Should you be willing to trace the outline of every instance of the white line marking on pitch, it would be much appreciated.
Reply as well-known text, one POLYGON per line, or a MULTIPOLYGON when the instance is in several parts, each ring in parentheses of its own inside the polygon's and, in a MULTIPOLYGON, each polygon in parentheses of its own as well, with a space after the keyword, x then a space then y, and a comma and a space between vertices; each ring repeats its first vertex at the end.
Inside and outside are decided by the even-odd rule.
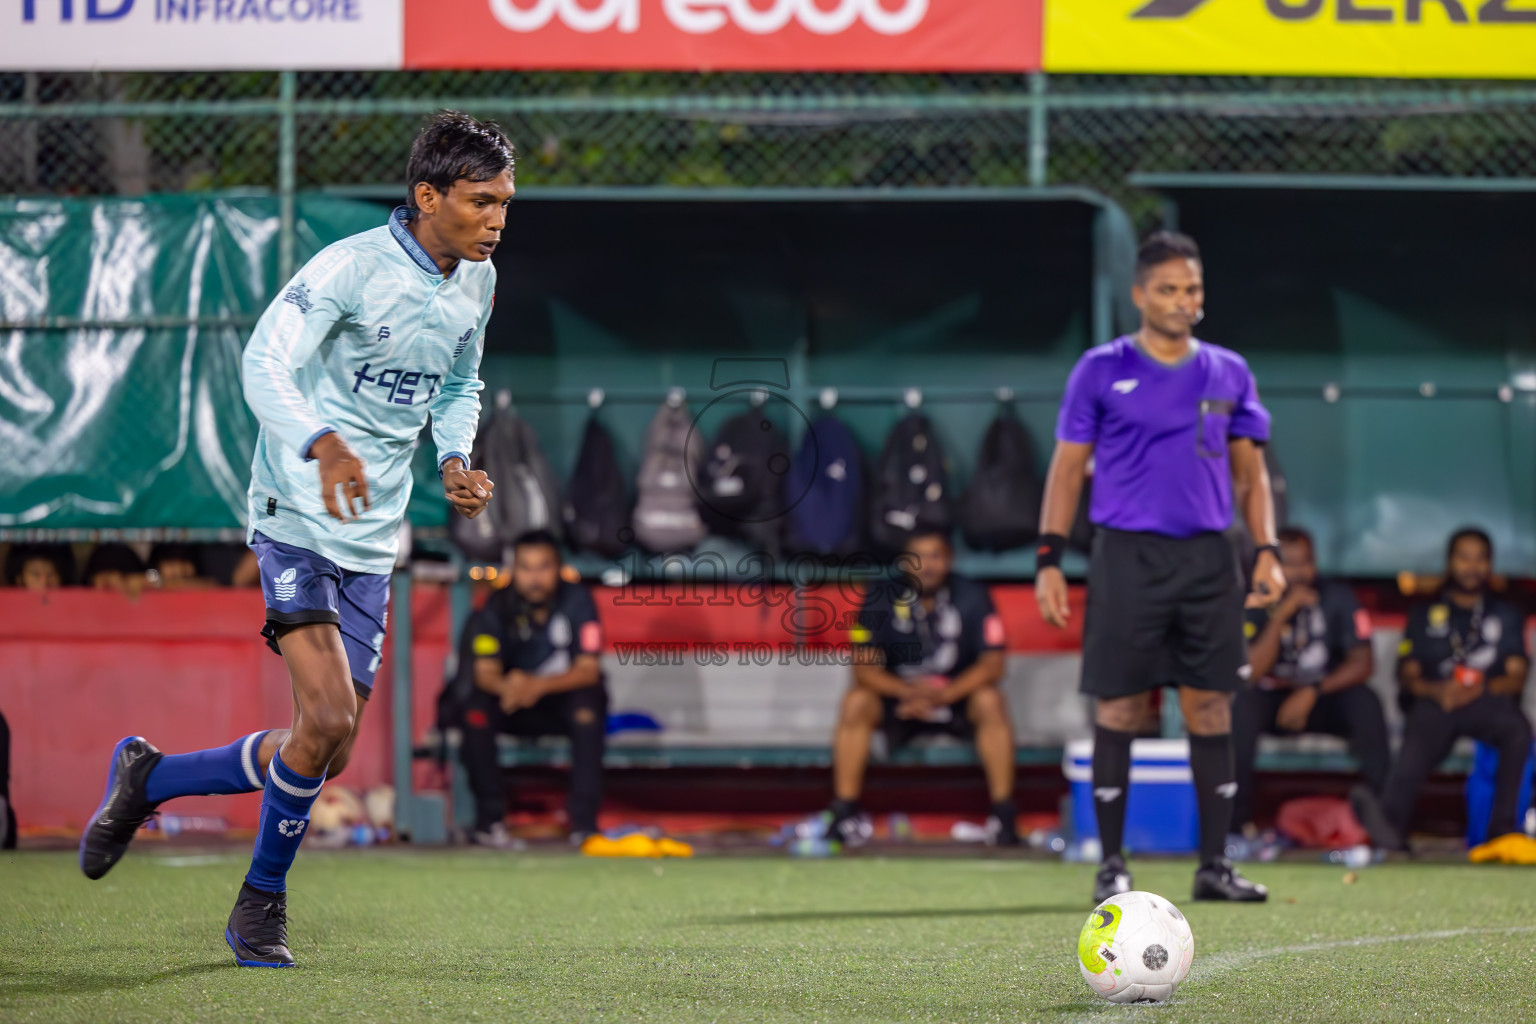
POLYGON ((1373 936, 1256 950, 1212 954, 1202 959, 1197 955, 1189 981, 1194 982, 1204 980, 1205 976, 1217 973, 1258 960, 1277 956, 1406 942, 1433 941, 1475 935, 1512 934, 1536 932, 1536 926, 1513 926, 1497 928, 1468 928, 1386 936, 1373 936))
POLYGON ((176 868, 197 867, 228 863, 236 859, 230 855, 210 855, 201 855, 159 856, 152 858, 152 862, 166 867, 176 868))
MULTIPOLYGON (((1473 935, 1502 935, 1536 933, 1536 925, 1486 928, 1467 928, 1384 936, 1372 936, 1246 951, 1211 954, 1202 958, 1197 951, 1196 959, 1185 985, 1203 982, 1220 973, 1258 960, 1279 956, 1408 942, 1437 941, 1473 935)), ((1105 1002, 1099 1012, 1110 1012, 1121 1007, 1105 1002)), ((1094 1019, 1089 1017, 1075 1017, 1071 1024, 1083 1024, 1094 1019)))

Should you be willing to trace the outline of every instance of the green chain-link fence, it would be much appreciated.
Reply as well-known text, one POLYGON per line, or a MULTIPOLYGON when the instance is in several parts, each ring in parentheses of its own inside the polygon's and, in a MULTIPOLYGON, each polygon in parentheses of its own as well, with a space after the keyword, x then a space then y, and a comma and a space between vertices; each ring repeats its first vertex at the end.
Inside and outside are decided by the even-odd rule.
POLYGON ((521 152, 520 183, 529 186, 833 187, 840 188, 979 187, 1076 184, 1096 188, 1119 199, 1145 227, 1156 208, 1132 183, 1138 172, 1230 172, 1505 177, 1536 175, 1536 84, 1375 80, 1106 76, 412 72, 336 73, 0 74, 0 122, 10 143, 0 147, 0 193, 118 194, 234 187, 396 189, 418 116, 447 104, 501 120, 521 152), (293 154, 292 178, 283 176, 284 153, 293 154))
MULTIPOLYGON (((1536 180, 1536 83, 1125 76, 399 72, 261 73, 0 74, 0 195, 89 197, 220 191, 222 197, 177 195, 129 217, 124 204, 59 204, 53 219, 110 250, 116 224, 184 207, 182 234, 160 227, 168 259, 200 237, 200 202, 248 205, 233 213, 266 231, 249 273, 252 294, 144 297, 136 293, 65 302, 63 289, 13 287, 0 297, 0 330, 20 333, 36 380, 54 381, 65 337, 80 343, 90 365, 64 367, 81 378, 112 380, 108 357, 143 341, 183 369, 165 380, 200 380, 184 358, 191 327, 204 331, 197 347, 224 358, 237 351, 270 286, 317 246, 378 217, 370 205, 353 217, 342 197, 399 198, 409 142, 423 114, 448 105, 500 120, 519 149, 519 184, 528 189, 616 187, 726 188, 973 189, 1083 185, 1113 197, 1144 230, 1159 219, 1160 198, 1145 176, 1176 174, 1287 174, 1536 180), (101 230, 84 230, 89 206, 101 230)), ((191 439, 204 446, 198 411, 232 399, 183 387, 164 403, 166 444, 154 447, 144 418, 108 439, 153 464, 191 439)), ((41 238, 37 209, 11 202, 14 252, 24 252, 40 281, 43 257, 59 260, 74 237, 41 238)), ((98 495, 89 452, 76 446, 83 476, 49 490, 124 503, 123 493, 98 495)), ((94 524, 103 516, 30 518, 13 509, 6 529, 94 524)), ((228 453, 231 509, 239 505, 241 450, 228 453)), ((14 404, 17 424, 48 411, 14 404)), ((40 477, 58 473, 54 458, 39 455, 40 477)), ((213 264, 223 236, 208 228, 213 264)), ((148 271, 142 280, 171 286, 148 271)))

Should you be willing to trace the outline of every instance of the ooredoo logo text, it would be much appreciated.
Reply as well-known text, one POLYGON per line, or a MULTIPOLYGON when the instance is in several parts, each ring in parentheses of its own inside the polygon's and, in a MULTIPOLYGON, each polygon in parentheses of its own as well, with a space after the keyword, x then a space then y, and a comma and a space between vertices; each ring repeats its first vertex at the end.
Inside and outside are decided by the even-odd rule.
MULTIPOLYGON (((1449 24, 1536 23, 1536 10, 1516 8, 1516 0, 1443 0, 1438 4, 1449 24)), ((1207 6, 1212 0, 1149 0, 1130 14, 1132 19, 1157 20, 1175 20, 1184 18, 1207 6)), ((1390 23, 1396 20, 1393 7, 1363 3, 1353 0, 1337 0, 1333 18, 1340 23, 1390 23)), ((1264 9, 1274 18, 1286 21, 1311 21, 1325 12, 1326 0, 1264 0, 1264 9)), ((1417 0, 1408 0, 1402 19, 1407 24, 1421 23, 1426 4, 1417 0)))
MULTIPOLYGON (((900 36, 918 27, 928 12, 929 0, 773 0, 767 4, 752 0, 660 0, 661 15, 678 30, 702 36, 732 26, 753 35, 774 34, 793 22, 818 35, 837 35, 860 23, 881 35, 900 36)), ((573 30, 587 34, 615 30, 629 34, 641 30, 642 0, 530 0, 488 0, 492 15, 504 28, 519 32, 535 32, 556 21, 573 30)))

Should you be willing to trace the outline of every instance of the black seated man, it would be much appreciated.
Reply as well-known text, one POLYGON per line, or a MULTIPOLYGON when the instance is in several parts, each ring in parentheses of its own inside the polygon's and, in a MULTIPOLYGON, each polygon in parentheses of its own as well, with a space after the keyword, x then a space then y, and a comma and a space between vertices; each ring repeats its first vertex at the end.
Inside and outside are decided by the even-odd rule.
POLYGON ((1013 798, 1015 749, 1011 723, 1000 683, 1007 671, 1004 629, 985 585, 952 572, 953 552, 947 532, 919 527, 908 539, 901 561, 902 579, 871 585, 853 635, 853 679, 841 707, 833 748, 834 795, 827 833, 853 845, 863 840, 858 807, 873 733, 882 728, 892 751, 924 733, 945 733, 974 743, 986 779, 993 810, 987 824, 990 840, 1000 845, 1018 845, 1013 798))
POLYGON ((1424 781, 1462 736, 1470 736, 1498 750, 1498 765, 1488 831, 1490 839, 1515 832, 1521 774, 1532 744, 1532 731, 1520 705, 1529 665, 1524 635, 1524 616, 1518 608, 1489 591, 1493 560, 1493 542, 1483 530, 1468 528, 1454 533, 1447 547, 1447 582, 1434 599, 1410 610, 1398 665, 1398 682, 1407 717, 1398 761, 1379 800, 1364 786, 1350 793, 1356 812, 1378 847, 1404 851, 1414 808, 1424 781))
POLYGON ((1359 606, 1350 587, 1342 581, 1318 578, 1312 537, 1300 528, 1285 528, 1278 533, 1286 590, 1274 609, 1252 608, 1246 612, 1245 630, 1251 673, 1251 684, 1236 695, 1232 715, 1238 791, 1234 803, 1233 823, 1237 830, 1252 835, 1254 762, 1260 734, 1322 733, 1346 738, 1359 761, 1365 784, 1381 794, 1390 768, 1390 747, 1381 701, 1367 684, 1374 671, 1368 616, 1359 606))
POLYGON ((564 735, 570 739, 571 777, 567 808, 573 843, 597 831, 597 816, 601 800, 608 697, 599 659, 602 648, 601 628, 592 597, 584 585, 563 581, 557 540, 544 530, 526 532, 515 541, 510 586, 496 593, 466 623, 460 645, 460 671, 472 673, 473 689, 463 708, 463 757, 476 805, 475 843, 501 848, 514 846, 505 829, 506 785, 498 759, 497 734, 530 737, 564 735))

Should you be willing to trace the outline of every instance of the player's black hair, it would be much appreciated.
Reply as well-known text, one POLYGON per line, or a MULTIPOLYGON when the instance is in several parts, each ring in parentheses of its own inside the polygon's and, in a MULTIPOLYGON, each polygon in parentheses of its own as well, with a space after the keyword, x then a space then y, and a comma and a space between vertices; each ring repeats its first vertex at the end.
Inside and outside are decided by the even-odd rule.
POLYGON ((1472 538, 1480 540, 1486 549, 1491 562, 1494 555, 1494 545, 1488 533, 1481 528, 1468 526, 1459 529, 1452 534, 1448 541, 1446 549, 1446 558, 1448 563, 1458 543, 1463 539, 1472 538))
POLYGON ((951 530, 944 526, 927 522, 919 522, 908 536, 904 544, 904 549, 909 549, 915 541, 932 537, 940 538, 952 552, 954 545, 951 530))
POLYGON ((87 560, 84 576, 87 585, 91 585, 96 575, 103 572, 115 571, 127 574, 143 573, 145 569, 144 564, 129 546, 119 543, 102 543, 94 549, 87 560))
POLYGON ((440 193, 446 194, 457 180, 488 181, 514 168, 514 148, 496 121, 478 121, 462 112, 445 110, 430 116, 414 138, 407 167, 407 193, 406 206, 412 216, 417 215, 416 185, 425 181, 440 193))
POLYGON ((540 528, 526 531, 516 537, 513 542, 513 550, 529 546, 547 546, 555 552, 557 559, 560 555, 560 543, 551 531, 540 528))
POLYGON ((1175 260, 1201 260, 1200 250, 1193 238, 1178 232, 1160 230, 1149 235, 1141 244, 1137 252, 1135 270, 1135 281, 1139 284, 1144 283, 1153 267, 1175 260))
POLYGON ((1295 526, 1288 526, 1277 530, 1277 542, 1282 543, 1305 543, 1315 557, 1316 548, 1314 540, 1310 532, 1303 528, 1295 526))
POLYGON ((74 583, 74 556, 68 545, 60 544, 15 544, 9 549, 4 568, 4 584, 19 585, 23 571, 27 563, 34 560, 45 560, 52 563, 62 585, 68 586, 74 583))
POLYGON ((185 561, 193 565, 195 572, 201 574, 201 561, 197 549, 191 545, 175 543, 161 543, 152 548, 148 560, 148 566, 158 570, 162 563, 169 561, 185 561))

